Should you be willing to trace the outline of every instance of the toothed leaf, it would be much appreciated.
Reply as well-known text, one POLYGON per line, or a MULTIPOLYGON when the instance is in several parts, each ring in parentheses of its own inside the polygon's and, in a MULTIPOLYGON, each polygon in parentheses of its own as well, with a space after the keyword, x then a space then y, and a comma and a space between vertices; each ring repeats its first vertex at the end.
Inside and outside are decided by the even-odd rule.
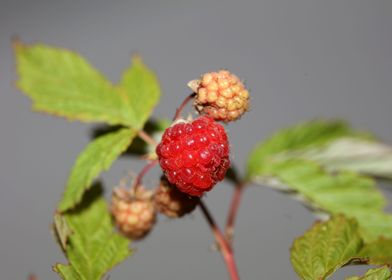
POLYGON ((134 130, 124 128, 100 137, 88 144, 84 151, 80 154, 73 167, 64 192, 63 197, 59 204, 58 209, 61 213, 73 207, 80 202, 84 192, 90 187, 96 177, 103 171, 109 169, 112 164, 122 152, 124 152, 131 143, 136 134, 134 130))
MULTIPOLYGON (((97 184, 85 194, 81 203, 76 208, 61 215, 64 219, 72 233, 68 237, 65 252, 69 264, 56 264, 53 269, 65 280, 99 280, 111 269, 130 255, 129 244, 129 240, 121 236, 114 231, 112 221, 106 203, 102 197, 102 190, 97 184)), ((61 227, 56 230, 62 231, 61 227)))
POLYGON ((318 222, 308 231, 301 237, 295 240, 291 252, 291 261, 296 272, 300 278, 306 280, 325 279, 342 266, 350 261, 352 257, 356 255, 362 246, 362 241, 357 230, 357 223, 352 219, 347 219, 343 216, 337 216, 326 222, 318 222))

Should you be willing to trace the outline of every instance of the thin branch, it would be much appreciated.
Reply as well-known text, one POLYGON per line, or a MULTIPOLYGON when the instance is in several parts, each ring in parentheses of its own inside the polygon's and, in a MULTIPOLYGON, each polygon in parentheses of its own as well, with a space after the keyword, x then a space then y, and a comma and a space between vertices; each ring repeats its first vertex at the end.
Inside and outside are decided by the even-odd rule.
POLYGON ((233 238, 234 232, 235 223, 240 203, 242 196, 242 194, 246 184, 244 183, 238 183, 236 186, 233 194, 228 216, 226 226, 225 233, 226 239, 230 245, 231 247, 233 238))
POLYGON ((187 104, 187 103, 193 99, 196 94, 197 93, 193 93, 189 95, 188 95, 181 104, 176 110, 176 112, 173 118, 173 121, 177 120, 179 118, 182 111, 187 104))
POLYGON ((209 211, 201 199, 199 205, 206 219, 217 242, 219 246, 220 251, 226 264, 229 275, 231 280, 240 280, 233 252, 224 237, 222 233, 209 211))
POLYGON ((149 135, 144 131, 143 130, 139 130, 138 132, 138 136, 142 139, 148 144, 153 145, 151 146, 156 146, 157 144, 157 142, 149 135))
POLYGON ((142 180, 146 173, 155 166, 158 162, 158 160, 154 160, 145 165, 144 167, 140 172, 136 178, 135 182, 134 183, 131 188, 134 189, 138 188, 138 186, 140 186, 142 182, 142 180))

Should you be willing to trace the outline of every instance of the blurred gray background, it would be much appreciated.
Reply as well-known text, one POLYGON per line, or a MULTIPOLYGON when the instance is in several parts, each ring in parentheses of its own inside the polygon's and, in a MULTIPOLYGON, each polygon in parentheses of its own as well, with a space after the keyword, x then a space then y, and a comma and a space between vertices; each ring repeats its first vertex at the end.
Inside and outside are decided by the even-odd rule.
MULTIPOLYGON (((16 34, 26 43, 41 42, 78 51, 115 83, 123 69, 129 65, 130 55, 136 51, 142 54, 147 64, 154 69, 160 79, 163 92, 162 101, 153 113, 157 117, 168 117, 188 92, 185 83, 206 71, 228 68, 244 79, 252 94, 252 110, 239 121, 228 127, 231 139, 233 160, 240 166, 244 165, 249 149, 276 129, 315 117, 345 118, 357 127, 371 130, 386 142, 392 143, 391 121, 392 117, 392 0, 263 0, 141 1, 110 1, 0 0, 0 279, 24 279, 32 271, 41 279, 58 279, 51 269, 53 263, 65 261, 49 230, 53 212, 60 197, 70 169, 76 157, 89 141, 92 125, 73 123, 47 115, 30 112, 31 101, 12 86, 16 78, 10 40, 16 34)), ((297 279, 289 261, 289 248, 293 239, 303 233, 314 222, 314 217, 301 204, 275 191, 258 186, 253 186, 247 190, 240 209, 235 240, 235 250, 242 279, 297 279)), ((166 280, 181 279, 228 279, 220 254, 211 249, 213 238, 198 209, 194 214, 182 220, 172 221, 161 218, 157 227, 145 241, 132 244, 138 251, 110 273, 110 279, 166 280)), ((206 201, 222 226, 233 189, 224 182, 207 195, 206 201)), ((103 177, 107 192, 130 170, 137 172, 142 166, 129 158, 121 158, 103 177)), ((348 274, 362 272, 364 268, 349 268, 338 272, 332 279, 342 279, 348 274)), ((155 185, 158 170, 145 181, 155 185)))

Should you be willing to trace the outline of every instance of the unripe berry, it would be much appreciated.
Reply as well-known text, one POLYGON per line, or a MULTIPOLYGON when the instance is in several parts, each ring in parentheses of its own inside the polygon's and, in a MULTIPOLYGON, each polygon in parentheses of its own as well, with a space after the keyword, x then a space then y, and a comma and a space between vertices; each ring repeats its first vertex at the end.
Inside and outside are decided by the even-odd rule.
POLYGON ((152 200, 152 192, 144 190, 142 186, 138 186, 136 194, 135 192, 131 192, 123 188, 115 188, 112 195, 111 212, 118 230, 125 236, 135 240, 143 238, 149 233, 156 221, 156 212, 154 204, 152 200))
POLYGON ((184 193, 179 191, 175 186, 169 183, 167 179, 163 176, 161 179, 159 187, 155 190, 154 199, 155 205, 158 211, 163 214, 171 218, 176 218, 181 217, 193 211, 199 202, 199 198, 190 196, 184 193))
POLYGON ((235 75, 226 70, 222 70, 218 72, 205 73, 199 80, 194 80, 189 82, 188 85, 196 94, 194 105, 198 112, 209 115, 216 120, 228 122, 236 120, 244 113, 248 110, 249 104, 249 93, 239 78, 235 75))
POLYGON ((181 191, 192 196, 200 196, 205 192, 211 190, 216 183, 224 179, 226 172, 230 165, 229 154, 229 145, 227 135, 222 125, 214 121, 211 117, 206 116, 202 116, 191 122, 181 121, 176 123, 167 129, 164 133, 161 140, 156 149, 160 165, 165 175, 170 183, 175 185, 181 191))

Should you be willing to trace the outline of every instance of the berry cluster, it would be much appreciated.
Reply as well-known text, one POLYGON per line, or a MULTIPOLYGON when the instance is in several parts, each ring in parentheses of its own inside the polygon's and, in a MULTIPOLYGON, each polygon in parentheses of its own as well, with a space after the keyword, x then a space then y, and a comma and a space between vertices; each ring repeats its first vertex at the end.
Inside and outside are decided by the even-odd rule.
POLYGON ((155 207, 151 199, 152 193, 145 190, 140 186, 137 192, 133 193, 123 188, 115 188, 113 192, 111 208, 112 215, 119 230, 122 234, 132 239, 140 239, 144 237, 149 233, 156 221, 156 214, 155 207))
POLYGON ((179 190, 192 196, 200 196, 205 192, 211 190, 214 185, 219 181, 223 180, 226 172, 230 165, 229 154, 229 145, 227 135, 222 125, 218 124, 211 118, 207 116, 202 116, 192 122, 188 122, 182 121, 178 122, 164 132, 162 139, 156 149, 160 165, 169 182, 175 185, 179 190))
POLYGON ((207 73, 202 76, 200 80, 191 81, 188 85, 196 94, 195 103, 196 109, 201 113, 206 114, 217 120, 225 121, 226 122, 233 121, 239 118, 242 114, 248 110, 249 102, 249 93, 239 78, 235 75, 225 70, 207 73))
POLYGON ((167 179, 163 176, 160 183, 159 187, 155 190, 154 201, 158 211, 163 214, 171 218, 176 218, 181 217, 193 211, 199 202, 199 198, 190 196, 184 193, 179 191, 176 187, 169 183, 167 179))
POLYGON ((139 178, 134 188, 130 191, 123 188, 114 189, 112 198, 111 211, 117 227, 122 234, 132 239, 140 239, 144 237, 150 232, 156 221, 156 213, 158 212, 171 218, 178 218, 193 211, 200 202, 200 197, 206 192, 211 190, 217 182, 223 180, 227 171, 230 166, 228 137, 223 126, 215 121, 220 120, 227 122, 238 119, 248 108, 249 94, 238 77, 227 71, 221 71, 204 74, 201 79, 190 82, 189 86, 196 92, 194 103, 197 109, 202 115, 193 121, 177 120, 163 133, 161 141, 156 148, 156 152, 159 162, 164 174, 159 185, 154 192, 145 190, 139 183, 139 178))
POLYGON ((111 205, 111 212, 115 223, 119 231, 125 236, 131 239, 136 240, 144 238, 151 230, 156 222, 156 215, 157 211, 170 218, 178 218, 193 211, 199 202, 199 198, 189 196, 181 192, 174 186, 170 184, 163 175, 159 185, 154 192, 146 190, 141 186, 132 189, 131 191, 124 188, 115 188, 113 191, 111 205))

